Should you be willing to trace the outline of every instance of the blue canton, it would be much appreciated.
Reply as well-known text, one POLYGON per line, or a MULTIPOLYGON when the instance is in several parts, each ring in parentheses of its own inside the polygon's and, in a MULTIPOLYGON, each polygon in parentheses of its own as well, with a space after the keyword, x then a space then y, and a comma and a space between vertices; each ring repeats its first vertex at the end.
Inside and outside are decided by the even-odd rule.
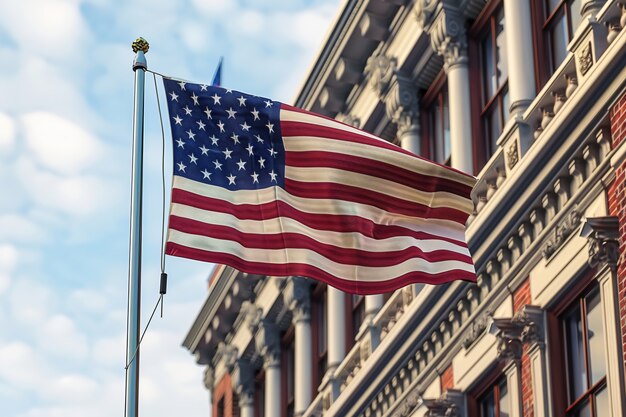
POLYGON ((195 84, 164 78, 173 142, 174 174, 196 181, 225 188, 229 190, 258 189, 284 185, 284 146, 281 138, 279 117, 280 103, 259 97, 213 86, 195 84))

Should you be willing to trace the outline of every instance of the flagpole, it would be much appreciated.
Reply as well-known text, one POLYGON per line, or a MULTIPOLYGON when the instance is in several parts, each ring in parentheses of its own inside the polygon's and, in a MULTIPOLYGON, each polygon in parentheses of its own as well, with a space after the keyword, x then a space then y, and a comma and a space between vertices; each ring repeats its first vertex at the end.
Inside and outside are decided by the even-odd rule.
POLYGON ((127 346, 126 355, 126 396, 125 417, 138 417, 139 354, 140 310, 141 276, 142 215, 143 138, 145 70, 148 66, 144 55, 148 52, 149 44, 142 38, 138 38, 131 46, 136 55, 133 64, 133 70, 135 74, 134 93, 134 104, 132 170, 129 259, 128 298, 127 346))

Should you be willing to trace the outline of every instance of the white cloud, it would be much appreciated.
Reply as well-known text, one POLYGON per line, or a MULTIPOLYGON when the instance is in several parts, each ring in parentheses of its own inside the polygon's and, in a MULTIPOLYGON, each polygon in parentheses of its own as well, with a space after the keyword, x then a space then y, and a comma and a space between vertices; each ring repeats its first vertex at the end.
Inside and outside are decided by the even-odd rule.
POLYGON ((49 370, 39 354, 30 346, 22 342, 12 342, 0 347, 0 376, 14 386, 31 389, 38 386, 48 375, 49 370))
POLYGON ((32 154, 40 164, 58 173, 67 175, 76 174, 90 167, 100 158, 106 157, 102 144, 96 137, 71 121, 49 112, 33 112, 25 115, 21 118, 26 142, 32 154))
POLYGON ((53 294, 49 288, 34 281, 26 278, 17 280, 13 284, 9 293, 9 298, 11 309, 11 316, 19 325, 34 326, 39 326, 48 317, 55 307, 56 301, 53 294))
POLYGON ((17 264, 19 256, 18 250, 12 245, 6 244, 2 244, 0 247, 0 295, 6 292, 10 285, 12 280, 11 275, 17 264))
POLYGON ((15 135, 16 133, 15 124, 12 118, 5 114, 0 112, 0 156, 4 155, 8 155, 13 148, 15 141, 15 135))
POLYGON ((86 356, 88 349, 86 337, 77 328, 73 320, 65 315, 57 314, 45 321, 37 334, 41 348, 57 356, 80 360, 86 356))

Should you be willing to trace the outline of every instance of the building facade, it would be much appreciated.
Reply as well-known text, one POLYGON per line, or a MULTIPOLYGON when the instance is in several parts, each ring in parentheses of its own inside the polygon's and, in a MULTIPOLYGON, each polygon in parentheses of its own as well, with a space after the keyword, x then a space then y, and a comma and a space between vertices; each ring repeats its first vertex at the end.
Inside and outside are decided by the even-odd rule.
POLYGON ((625 416, 626 404, 626 132, 626 4, 612 0, 346 0, 294 103, 373 133, 418 154, 477 176, 479 181, 473 192, 475 211, 468 222, 466 234, 477 270, 477 283, 457 282, 439 286, 411 285, 389 294, 356 297, 301 277, 268 277, 245 274, 225 266, 216 267, 208 296, 183 344, 204 368, 214 417, 362 416, 367 417, 432 416, 498 417, 625 416))

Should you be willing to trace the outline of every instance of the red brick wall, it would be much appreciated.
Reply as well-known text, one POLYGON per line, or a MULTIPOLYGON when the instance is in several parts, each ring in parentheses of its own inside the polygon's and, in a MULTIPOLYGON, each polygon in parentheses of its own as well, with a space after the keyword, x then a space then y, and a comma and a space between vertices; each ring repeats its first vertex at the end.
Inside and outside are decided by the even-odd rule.
MULTIPOLYGON (((533 407, 534 401, 534 397, 532 389, 532 379, 530 362, 530 358, 528 352, 528 347, 524 344, 521 360, 521 379, 522 407, 523 417, 534 417, 534 411, 533 407)), ((531 303, 530 281, 528 277, 513 293, 513 297, 514 313, 519 312, 524 306, 531 303)))
MULTIPOLYGON (((614 181, 608 189, 609 214, 619 217, 620 239, 620 260, 617 273, 618 277, 619 309, 622 346, 624 354, 624 364, 626 367, 626 259, 624 255, 626 252, 626 183, 625 179, 626 173, 626 161, 616 168, 616 176, 614 181)), ((623 143, 626 138, 626 94, 624 94, 610 111, 610 124, 613 150, 621 144, 626 147, 623 143)))
POLYGON ((452 365, 449 365, 444 371, 441 376, 441 392, 445 392, 446 390, 454 388, 454 378, 452 365))
POLYGON ((222 417, 218 413, 218 406, 221 400, 223 399, 224 412, 223 417, 238 417, 239 413, 238 400, 234 394, 232 388, 232 384, 230 374, 225 374, 221 379, 214 387, 212 395, 213 399, 212 410, 212 416, 217 417, 222 417))

